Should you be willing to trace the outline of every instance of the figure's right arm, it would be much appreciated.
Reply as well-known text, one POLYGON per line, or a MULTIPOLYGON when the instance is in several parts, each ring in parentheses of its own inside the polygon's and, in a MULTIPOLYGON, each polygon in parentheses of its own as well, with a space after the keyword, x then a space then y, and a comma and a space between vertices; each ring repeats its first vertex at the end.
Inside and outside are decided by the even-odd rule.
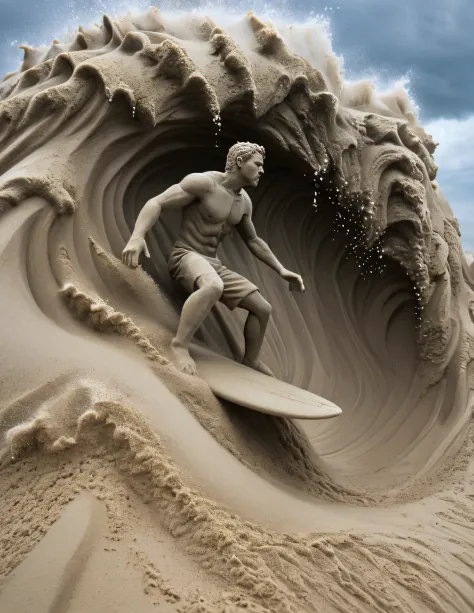
POLYGON ((172 186, 159 195, 147 201, 137 219, 134 230, 127 244, 122 253, 122 262, 131 268, 137 268, 140 255, 144 250, 146 256, 150 257, 145 240, 145 235, 156 222, 163 210, 184 208, 199 198, 203 196, 213 188, 213 180, 209 175, 195 173, 187 176, 178 184, 172 186))
POLYGON ((146 234, 157 221, 162 211, 183 208, 187 206, 197 199, 203 196, 213 188, 213 180, 210 176, 199 173, 193 173, 185 177, 181 182, 170 187, 162 193, 146 202, 137 219, 131 239, 143 239, 146 234))

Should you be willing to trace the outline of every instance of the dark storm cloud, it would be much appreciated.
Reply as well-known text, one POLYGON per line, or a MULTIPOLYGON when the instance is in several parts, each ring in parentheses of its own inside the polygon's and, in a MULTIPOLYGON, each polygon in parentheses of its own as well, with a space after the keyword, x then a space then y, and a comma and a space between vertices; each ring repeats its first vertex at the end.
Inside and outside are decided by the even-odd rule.
POLYGON ((474 82, 473 76, 474 46, 474 0, 335 0, 339 10, 325 12, 332 18, 333 45, 336 52, 344 55, 349 76, 362 74, 368 69, 380 70, 392 78, 409 73, 411 84, 411 90, 421 109, 422 118, 426 120, 436 117, 457 117, 474 112, 474 82))

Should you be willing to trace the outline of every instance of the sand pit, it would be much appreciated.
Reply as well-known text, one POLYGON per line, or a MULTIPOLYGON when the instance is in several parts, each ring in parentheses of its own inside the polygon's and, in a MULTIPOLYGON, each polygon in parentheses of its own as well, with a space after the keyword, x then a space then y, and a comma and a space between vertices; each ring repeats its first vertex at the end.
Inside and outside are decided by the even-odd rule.
MULTIPOLYGON (((419 123, 405 91, 379 96, 368 83, 345 84, 335 56, 312 53, 312 64, 294 52, 294 33, 281 33, 251 14, 223 25, 207 17, 162 15, 154 8, 143 14, 109 19, 49 48, 26 49, 23 66, 0 83, 0 476, 0 612, 153 612, 197 613, 467 612, 474 611, 473 431, 471 425, 474 285, 470 260, 462 251, 457 221, 436 183, 435 144, 419 123), (135 271, 123 266, 120 256, 144 201, 190 173, 222 168, 228 148, 239 139, 260 143, 266 148, 265 175, 252 196, 256 229, 285 264, 303 275, 306 295, 291 293, 232 236, 222 245, 221 260, 256 283, 274 308, 262 355, 277 377, 332 401, 344 411, 334 420, 306 422, 259 414, 216 399, 204 381, 176 370, 168 350, 184 299, 168 275, 167 262, 180 217, 167 213, 147 237, 151 258, 135 271)), ((243 314, 218 306, 198 334, 200 343, 230 358, 241 359, 243 314)))

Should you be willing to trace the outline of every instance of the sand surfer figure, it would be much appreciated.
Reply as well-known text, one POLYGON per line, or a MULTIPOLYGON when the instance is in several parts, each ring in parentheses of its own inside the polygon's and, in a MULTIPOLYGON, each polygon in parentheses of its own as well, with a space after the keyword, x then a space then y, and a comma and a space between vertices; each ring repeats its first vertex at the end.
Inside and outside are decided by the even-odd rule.
POLYGON ((182 286, 189 295, 183 306, 177 332, 171 343, 171 349, 175 362, 181 370, 189 374, 196 374, 196 366, 189 353, 189 343, 215 304, 220 300, 231 310, 239 307, 249 311, 244 328, 245 350, 243 364, 272 376, 270 369, 260 360, 259 356, 272 307, 260 293, 258 287, 242 276, 226 268, 216 256, 218 246, 234 226, 253 255, 273 269, 296 290, 304 292, 305 288, 301 276, 286 269, 278 260, 264 241, 258 237, 252 219, 252 202, 243 187, 257 186, 263 173, 265 150, 260 145, 241 141, 229 149, 224 173, 215 171, 189 174, 181 182, 170 187, 162 193, 147 201, 139 215, 132 235, 122 254, 123 263, 132 268, 137 268, 141 252, 150 257, 144 236, 156 222, 162 211, 173 209, 183 209, 182 225, 169 258, 168 267, 171 277, 182 286))

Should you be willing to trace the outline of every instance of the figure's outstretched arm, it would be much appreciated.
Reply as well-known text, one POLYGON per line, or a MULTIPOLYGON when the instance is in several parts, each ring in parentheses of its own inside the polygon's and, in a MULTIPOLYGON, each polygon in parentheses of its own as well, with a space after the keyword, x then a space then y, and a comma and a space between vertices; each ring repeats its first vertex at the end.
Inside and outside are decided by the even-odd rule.
POLYGON ((241 237, 253 255, 273 269, 280 275, 285 271, 284 267, 275 256, 266 242, 257 235, 250 213, 245 213, 240 222, 236 227, 241 237))
POLYGON ((289 282, 291 289, 297 289, 303 292, 305 291, 304 285, 301 276, 288 270, 281 264, 265 241, 258 236, 251 218, 252 210, 252 206, 249 198, 247 196, 246 210, 240 222, 236 225, 237 230, 251 252, 260 260, 276 271, 281 277, 289 282))
POLYGON ((146 202, 138 217, 132 234, 129 241, 123 251, 122 256, 122 262, 131 268, 136 268, 142 251, 148 258, 150 255, 145 240, 145 236, 158 219, 163 210, 184 208, 213 188, 213 179, 207 175, 195 173, 187 176, 178 184, 173 185, 162 193, 146 202))

